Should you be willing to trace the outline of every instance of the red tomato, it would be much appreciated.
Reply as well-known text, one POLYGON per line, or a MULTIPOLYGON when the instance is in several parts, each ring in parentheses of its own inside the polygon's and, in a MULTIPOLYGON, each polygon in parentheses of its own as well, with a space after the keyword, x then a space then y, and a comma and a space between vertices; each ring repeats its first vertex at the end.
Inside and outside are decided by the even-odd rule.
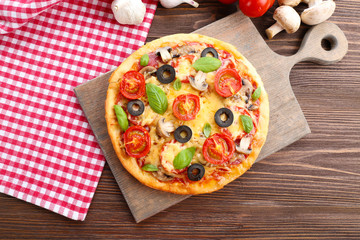
POLYGON ((239 75, 236 71, 235 69, 225 68, 223 69, 218 71, 215 77, 215 89, 218 94, 224 97, 229 97, 235 94, 241 89, 242 85, 241 77, 239 75))
POLYGON ((192 120, 196 118, 196 116, 200 109, 200 97, 193 94, 183 94, 175 98, 172 109, 175 116, 179 119, 185 121, 192 120))
POLYGON ((145 94, 145 81, 144 76, 140 73, 136 71, 130 71, 126 72, 121 80, 120 85, 120 91, 123 96, 129 99, 137 99, 141 97, 145 94))
POLYGON ((214 164, 218 164, 216 165, 222 164, 230 160, 230 159, 233 155, 235 150, 235 144, 233 140, 227 135, 222 133, 216 133, 205 140, 202 151, 204 157, 207 162, 214 164))
POLYGON ((151 143, 151 139, 149 133, 144 127, 140 126, 132 126, 125 131, 124 136, 125 149, 128 155, 135 158, 140 158, 144 156, 150 151, 151 143))
POLYGON ((217 0, 220 2, 226 4, 231 4, 237 1, 238 0, 217 0))
POLYGON ((252 17, 259 17, 263 15, 274 3, 275 0, 239 0, 239 7, 242 12, 247 16, 252 17))

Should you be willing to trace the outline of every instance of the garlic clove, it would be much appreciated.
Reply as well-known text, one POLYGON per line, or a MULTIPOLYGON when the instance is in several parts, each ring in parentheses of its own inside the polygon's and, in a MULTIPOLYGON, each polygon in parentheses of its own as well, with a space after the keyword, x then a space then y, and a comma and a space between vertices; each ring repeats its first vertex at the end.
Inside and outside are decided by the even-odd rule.
POLYGON ((146 10, 146 8, 144 4, 141 0, 114 0, 111 5, 111 8, 113 12, 115 19, 121 24, 138 25, 142 23, 145 16, 146 10))
POLYGON ((190 0, 160 0, 161 5, 166 8, 173 8, 183 3, 187 3, 193 6, 193 7, 197 8, 199 5, 196 1, 190 0))

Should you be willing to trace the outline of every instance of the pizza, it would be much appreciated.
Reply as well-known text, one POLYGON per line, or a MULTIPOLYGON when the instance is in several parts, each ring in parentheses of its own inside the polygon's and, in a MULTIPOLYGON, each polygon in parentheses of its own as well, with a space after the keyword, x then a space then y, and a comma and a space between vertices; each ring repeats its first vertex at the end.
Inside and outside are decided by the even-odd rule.
POLYGON ((268 130, 269 114, 269 106, 268 97, 260 77, 253 66, 230 44, 207 36, 196 34, 176 34, 160 38, 148 43, 129 56, 110 76, 105 107, 107 127, 114 150, 125 169, 143 184, 152 188, 177 194, 199 194, 212 192, 220 189, 243 174, 252 166, 265 142, 268 130))

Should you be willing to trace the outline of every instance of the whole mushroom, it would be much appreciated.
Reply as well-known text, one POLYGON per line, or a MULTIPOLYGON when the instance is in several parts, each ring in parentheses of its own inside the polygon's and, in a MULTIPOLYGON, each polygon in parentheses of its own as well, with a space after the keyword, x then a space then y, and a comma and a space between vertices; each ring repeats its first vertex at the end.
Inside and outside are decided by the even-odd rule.
POLYGON ((301 20, 299 15, 292 7, 288 6, 279 6, 275 11, 273 17, 277 22, 270 27, 270 28, 266 29, 266 33, 269 39, 271 39, 277 34, 283 30, 286 30, 287 33, 292 33, 296 32, 299 28, 301 23, 301 20))
POLYGON ((324 0, 310 0, 309 3, 309 8, 305 9, 301 15, 301 19, 305 24, 310 25, 316 25, 325 21, 329 18, 331 17, 335 10, 336 6, 335 2, 332 0, 322 1, 324 0))
POLYGON ((146 12, 146 8, 144 4, 141 0, 114 0, 111 5, 111 8, 113 12, 115 19, 121 24, 127 24, 138 25, 142 23, 146 12))
POLYGON ((292 7, 296 7, 297 6, 302 2, 308 4, 309 2, 309 0, 278 0, 278 2, 280 6, 284 5, 292 7))

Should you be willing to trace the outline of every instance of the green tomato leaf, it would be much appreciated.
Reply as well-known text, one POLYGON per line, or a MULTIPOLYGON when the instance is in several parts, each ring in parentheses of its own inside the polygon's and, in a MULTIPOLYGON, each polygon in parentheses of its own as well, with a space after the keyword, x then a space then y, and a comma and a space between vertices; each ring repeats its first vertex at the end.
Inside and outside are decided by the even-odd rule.
POLYGON ((196 62, 192 65, 197 71, 201 71, 206 73, 211 72, 216 70, 221 66, 221 62, 219 59, 212 57, 202 57, 195 61, 196 62))
POLYGON ((149 58, 148 54, 144 54, 141 58, 140 61, 140 65, 143 66, 147 66, 149 61, 149 58))
POLYGON ((260 97, 261 93, 261 87, 258 87, 253 93, 251 97, 252 97, 253 101, 255 101, 260 97))
POLYGON ((179 91, 181 89, 182 85, 181 80, 177 78, 174 82, 173 84, 173 88, 177 91, 179 91))
POLYGON ((177 169, 182 169, 186 167, 190 164, 193 157, 195 153, 196 149, 196 147, 191 147, 183 150, 177 154, 173 162, 174 168, 177 169))
POLYGON ((127 130, 129 125, 127 117, 127 115, 121 106, 117 105, 114 105, 114 108, 118 122, 122 130, 125 131, 127 130))
POLYGON ((154 165, 150 164, 147 164, 145 165, 141 168, 145 171, 150 171, 151 172, 160 170, 154 165))
POLYGON ((240 117, 244 131, 248 133, 250 133, 253 128, 253 123, 252 118, 246 115, 240 115, 240 117))
POLYGON ((208 138, 210 136, 211 130, 211 125, 208 123, 206 123, 203 128, 203 132, 206 138, 208 138))
POLYGON ((161 88, 156 85, 151 83, 147 83, 146 86, 146 93, 148 98, 149 104, 153 111, 154 111, 157 113, 162 114, 167 110, 168 106, 168 102, 167 97, 165 93, 161 88))

